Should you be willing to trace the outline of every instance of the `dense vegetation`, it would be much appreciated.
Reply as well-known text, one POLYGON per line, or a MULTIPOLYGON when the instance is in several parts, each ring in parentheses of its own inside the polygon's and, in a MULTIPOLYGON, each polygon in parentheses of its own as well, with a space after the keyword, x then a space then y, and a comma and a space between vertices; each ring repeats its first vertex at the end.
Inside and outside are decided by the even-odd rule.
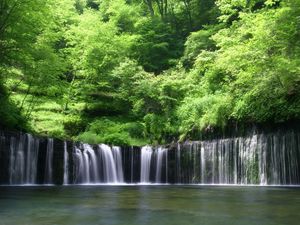
POLYGON ((0 0, 0 105, 1 126, 25 130, 38 134, 83 141, 91 143, 103 142, 107 143, 141 145, 147 143, 162 143, 174 140, 190 138, 192 134, 227 126, 231 122, 248 123, 281 122, 300 118, 300 0, 94 0, 46 0, 42 1, 0 0))

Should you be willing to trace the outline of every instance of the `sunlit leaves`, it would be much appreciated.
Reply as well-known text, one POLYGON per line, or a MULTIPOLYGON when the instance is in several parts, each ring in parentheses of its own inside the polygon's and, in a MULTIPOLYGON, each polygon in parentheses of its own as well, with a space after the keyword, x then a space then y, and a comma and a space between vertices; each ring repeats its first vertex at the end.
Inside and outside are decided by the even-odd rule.
MULTIPOLYGON (((190 132, 196 128, 201 130, 209 126, 224 126, 226 121, 233 120, 247 122, 282 121, 298 117, 300 108, 296 106, 299 102, 299 94, 296 90, 299 86, 300 77, 298 72, 300 51, 299 50, 299 22, 296 16, 299 10, 290 6, 295 3, 286 3, 282 8, 268 8, 253 12, 246 10, 244 3, 237 1, 218 1, 219 5, 225 16, 238 11, 238 19, 229 26, 220 30, 211 37, 216 44, 217 49, 209 52, 204 47, 196 58, 194 67, 191 73, 202 76, 198 92, 187 96, 179 108, 178 113, 182 121, 181 129, 185 132, 190 132)), ((193 44, 187 41, 188 46, 193 44)))

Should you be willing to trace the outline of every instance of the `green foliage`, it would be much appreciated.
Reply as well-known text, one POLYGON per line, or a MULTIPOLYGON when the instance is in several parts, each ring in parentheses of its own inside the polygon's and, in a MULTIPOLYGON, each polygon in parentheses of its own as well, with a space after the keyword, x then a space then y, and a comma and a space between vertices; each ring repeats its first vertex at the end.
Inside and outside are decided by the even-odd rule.
POLYGON ((182 120, 182 129, 188 132, 196 128, 200 130, 210 126, 224 126, 228 120, 237 120, 243 122, 264 122, 269 121, 280 122, 299 117, 299 94, 298 90, 299 80, 299 50, 297 46, 299 46, 299 22, 296 9, 289 4, 285 4, 280 8, 264 9, 254 12, 240 12, 238 21, 233 22, 231 26, 221 29, 212 38, 218 49, 213 51, 205 49, 197 56, 193 73, 197 73, 203 77, 200 84, 201 94, 187 96, 178 112, 182 120))
POLYGON ((78 140, 85 142, 97 144, 98 143, 107 143, 115 145, 142 145, 148 142, 144 141, 143 126, 140 122, 128 122, 122 118, 110 118, 106 117, 108 118, 103 118, 95 120, 90 124, 86 131, 82 133, 78 136, 78 140))
POLYGON ((68 136, 73 137, 77 135, 81 132, 85 130, 86 124, 86 123, 80 116, 76 115, 70 115, 66 117, 65 117, 63 122, 64 128, 65 131, 68 136))
POLYGON ((11 102, 7 97, 0 94, 0 106, 1 104, 0 111, 0 116, 1 120, 0 122, 0 126, 3 127, 14 129, 25 129, 27 128, 27 124, 24 118, 20 113, 20 112, 14 103, 11 102))
POLYGON ((221 28, 218 26, 208 26, 196 32, 191 33, 187 39, 186 43, 185 44, 185 49, 184 54, 182 58, 183 65, 187 68, 192 68, 198 55, 203 51, 212 51, 216 49, 216 47, 215 42, 214 42, 211 37, 221 28))
POLYGON ((214 95, 207 95, 200 97, 196 98, 194 97, 186 98, 181 106, 178 110, 178 116, 182 122, 181 123, 180 131, 184 135, 194 130, 202 130, 211 126, 225 126, 228 119, 230 115, 230 111, 232 107, 231 98, 230 96, 226 96, 221 94, 216 94, 214 95))
POLYGON ((2 126, 30 131, 38 134, 71 139, 92 143, 103 142, 118 145, 142 145, 148 143, 166 143, 178 139, 190 138, 196 133, 203 132, 215 127, 223 128, 231 121, 258 123, 269 122, 281 122, 300 118, 300 4, 298 0, 248 0, 176 0, 168 1, 160 0, 134 1, 116 0, 59 0, 33 1, 3 0, 0 5, 0 117, 2 126))

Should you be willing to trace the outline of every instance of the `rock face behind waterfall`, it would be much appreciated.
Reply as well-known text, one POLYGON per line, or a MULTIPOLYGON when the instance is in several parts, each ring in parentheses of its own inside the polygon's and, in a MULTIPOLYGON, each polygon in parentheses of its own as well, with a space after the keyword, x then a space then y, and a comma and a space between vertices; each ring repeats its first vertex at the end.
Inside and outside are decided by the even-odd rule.
POLYGON ((55 139, 34 137, 29 134, 0 131, 0 184, 11 185, 26 185, 39 184, 43 185, 56 184, 93 184, 106 183, 110 184, 131 183, 159 183, 198 184, 235 184, 284 185, 300 185, 300 131, 297 127, 288 129, 278 128, 267 131, 252 131, 243 136, 222 138, 174 144, 164 147, 160 146, 156 147, 146 146, 141 148, 137 147, 113 147, 103 144, 93 145, 63 141, 55 139))

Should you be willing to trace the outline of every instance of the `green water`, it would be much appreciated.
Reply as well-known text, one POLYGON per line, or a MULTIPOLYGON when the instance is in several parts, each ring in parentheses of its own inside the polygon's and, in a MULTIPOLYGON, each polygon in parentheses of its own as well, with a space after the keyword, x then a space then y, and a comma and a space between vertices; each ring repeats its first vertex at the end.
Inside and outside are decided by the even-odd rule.
POLYGON ((200 225, 276 225, 295 225, 300 224, 300 188, 249 187, 173 186, 70 186, 68 187, 0 187, 0 225, 101 225, 200 225))

